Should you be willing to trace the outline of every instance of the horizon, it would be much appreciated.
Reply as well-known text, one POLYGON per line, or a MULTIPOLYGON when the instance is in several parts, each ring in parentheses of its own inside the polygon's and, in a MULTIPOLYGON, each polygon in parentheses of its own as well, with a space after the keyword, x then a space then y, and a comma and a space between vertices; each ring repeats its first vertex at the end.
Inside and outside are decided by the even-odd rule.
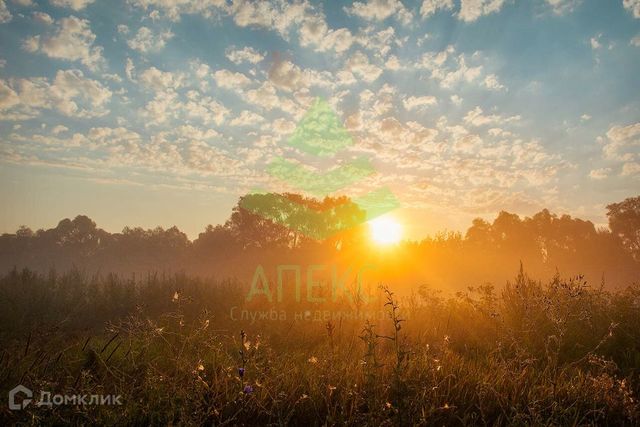
MULTIPOLYGON (((28 224, 22 224, 14 230, 6 232, 0 232, 0 235, 14 235, 21 227, 25 227, 33 231, 54 229, 60 222, 67 219, 72 220, 79 216, 84 216, 95 222, 97 228, 101 229, 111 234, 116 234, 121 233, 126 228, 141 228, 145 230, 153 230, 159 227, 165 230, 175 227, 180 231, 186 235, 188 239, 192 242, 197 239, 201 233, 205 232, 208 226, 224 226, 225 221, 215 224, 205 224, 200 231, 193 235, 188 233, 176 224, 166 225, 145 226, 136 224, 125 224, 119 229, 111 229, 101 226, 100 222, 91 216, 83 213, 74 214, 60 219, 48 226, 39 227, 35 227, 28 224)), ((440 229, 428 234, 416 237, 415 235, 407 232, 411 230, 406 223, 401 221, 396 212, 394 212, 393 218, 401 223, 403 229, 402 242, 419 242, 437 236, 438 234, 457 233, 464 237, 466 232, 472 225, 471 220, 465 228, 459 230, 447 229, 440 229)), ((549 213, 559 218, 565 215, 569 215, 574 219, 579 219, 591 222, 597 230, 605 229, 611 231, 610 227, 608 223, 598 224, 588 219, 566 213, 556 212, 549 210, 549 213)), ((548 208, 543 208, 527 215, 522 215, 515 212, 503 211, 505 212, 518 215, 521 220, 529 219, 534 215, 548 208)), ((496 212, 493 217, 475 217, 486 221, 491 222, 497 217, 500 212, 496 212)), ((231 214, 231 208, 228 213, 231 214)), ((387 217, 383 215, 382 218, 387 217)))

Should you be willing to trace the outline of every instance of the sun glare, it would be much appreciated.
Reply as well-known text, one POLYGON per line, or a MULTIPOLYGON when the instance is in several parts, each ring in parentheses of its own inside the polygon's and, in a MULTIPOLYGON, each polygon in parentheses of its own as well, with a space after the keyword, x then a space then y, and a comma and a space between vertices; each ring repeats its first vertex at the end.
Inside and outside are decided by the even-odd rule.
POLYGON ((372 238, 377 244, 384 245, 394 244, 399 242, 402 236, 402 225, 392 218, 387 217, 385 218, 379 218, 369 221, 369 224, 372 238))

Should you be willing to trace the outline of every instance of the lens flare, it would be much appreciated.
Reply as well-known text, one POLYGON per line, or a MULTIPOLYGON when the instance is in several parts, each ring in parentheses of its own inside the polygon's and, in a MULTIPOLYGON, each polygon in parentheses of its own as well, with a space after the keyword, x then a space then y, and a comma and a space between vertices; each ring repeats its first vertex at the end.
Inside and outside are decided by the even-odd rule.
POLYGON ((388 217, 381 217, 373 220, 369 221, 369 225, 371 232, 371 236, 374 242, 381 245, 386 245, 398 243, 402 237, 402 225, 392 218, 388 217))

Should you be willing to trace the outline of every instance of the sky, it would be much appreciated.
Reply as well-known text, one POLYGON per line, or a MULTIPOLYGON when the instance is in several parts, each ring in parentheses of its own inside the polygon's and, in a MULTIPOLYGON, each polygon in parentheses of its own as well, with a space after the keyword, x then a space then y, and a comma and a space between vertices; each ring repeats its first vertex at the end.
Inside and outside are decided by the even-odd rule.
POLYGON ((501 209, 527 216, 546 208, 606 225, 606 205, 639 194, 640 173, 640 0, 428 0, 413 2, 397 0, 328 1, 160 0, 0 0, 0 232, 14 232, 23 223, 34 229, 54 227, 60 219, 85 213, 107 231, 117 232, 127 225, 148 228, 177 226, 193 239, 209 224, 223 223, 241 195, 257 190, 301 192, 294 180, 283 180, 268 171, 274 159, 287 159, 316 177, 365 157, 375 171, 330 194, 354 197, 383 188, 392 191, 400 205, 392 214, 403 223, 408 237, 419 238, 445 229, 464 231, 475 217, 492 219, 501 209), (351 143, 329 158, 303 152, 290 143, 300 122, 319 101, 327 104, 350 135, 351 143))

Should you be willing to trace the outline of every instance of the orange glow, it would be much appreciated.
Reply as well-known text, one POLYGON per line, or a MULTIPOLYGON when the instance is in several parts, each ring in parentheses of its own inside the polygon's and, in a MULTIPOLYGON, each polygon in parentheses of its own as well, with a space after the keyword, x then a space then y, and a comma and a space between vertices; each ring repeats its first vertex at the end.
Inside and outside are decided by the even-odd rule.
POLYGON ((373 241, 380 245, 389 245, 398 243, 402 237, 402 228, 401 224, 391 217, 381 217, 373 220, 369 221, 369 225, 373 241))

